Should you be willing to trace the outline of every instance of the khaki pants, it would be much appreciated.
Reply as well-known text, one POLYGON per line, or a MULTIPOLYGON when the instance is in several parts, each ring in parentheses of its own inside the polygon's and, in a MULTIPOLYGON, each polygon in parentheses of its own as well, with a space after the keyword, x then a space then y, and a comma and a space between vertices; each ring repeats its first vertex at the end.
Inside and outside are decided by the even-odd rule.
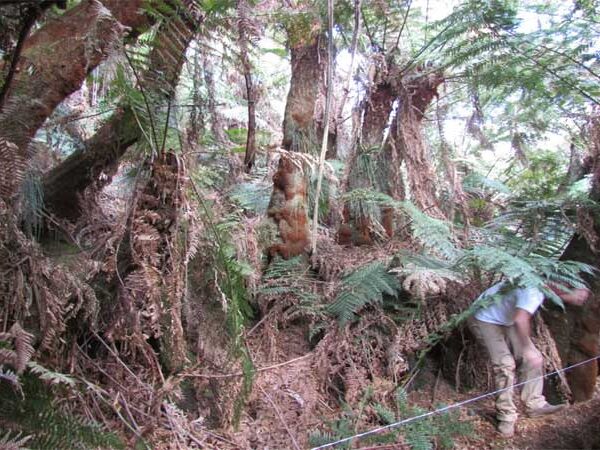
MULTIPOLYGON (((478 340, 486 348, 492 363, 495 385, 495 389, 501 389, 515 384, 515 370, 518 363, 519 369, 519 377, 521 382, 543 376, 543 367, 535 367, 522 359, 522 353, 523 347, 514 326, 503 326, 480 321, 472 317, 469 321, 469 327, 478 340)), ((522 386, 521 398, 527 409, 532 411, 545 405, 546 401, 542 393, 543 389, 543 379, 540 378, 522 386)), ((498 421, 514 422, 517 418, 517 410, 513 400, 513 389, 511 388, 497 395, 496 402, 497 417, 498 421)))

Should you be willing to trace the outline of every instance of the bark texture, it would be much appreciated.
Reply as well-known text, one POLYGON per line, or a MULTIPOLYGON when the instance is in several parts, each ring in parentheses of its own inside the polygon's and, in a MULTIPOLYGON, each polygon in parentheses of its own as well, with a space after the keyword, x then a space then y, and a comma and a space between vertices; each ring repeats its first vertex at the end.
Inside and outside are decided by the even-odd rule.
MULTIPOLYGON (((593 296, 582 306, 566 305, 566 313, 553 306, 542 312, 548 324, 555 340, 564 366, 572 365, 600 355, 600 280, 597 276, 587 279, 593 296)), ((600 269, 598 242, 600 242, 600 224, 597 217, 589 211, 582 210, 578 212, 579 224, 579 231, 570 241, 561 259, 581 261, 600 269)), ((589 400, 593 396, 599 371, 598 361, 593 361, 568 371, 566 375, 575 401, 589 400)), ((592 166, 588 168, 592 175, 592 188, 590 196, 595 202, 600 201, 600 116, 596 115, 591 122, 591 157, 587 162, 592 166)))
POLYGON ((423 136, 422 123, 425 111, 437 93, 437 88, 443 81, 443 76, 433 73, 407 81, 403 80, 400 91, 398 112, 399 116, 397 134, 394 139, 401 152, 401 155, 406 167, 411 198, 418 207, 432 217, 441 218, 445 217, 440 208, 436 187, 437 183, 435 172, 431 164, 431 159, 423 136))
MULTIPOLYGON (((316 102, 319 92, 319 84, 323 74, 323 66, 321 62, 325 60, 320 53, 321 40, 318 34, 291 47, 292 76, 286 106, 283 127, 284 134, 282 145, 288 151, 316 154, 317 148, 315 123, 314 119, 316 102)), ((269 247, 268 253, 271 258, 278 254, 286 259, 304 253, 308 246, 310 233, 308 221, 307 188, 307 181, 303 172, 290 157, 283 155, 280 160, 278 169, 273 178, 274 188, 269 207, 268 214, 278 225, 279 233, 282 242, 269 247)))
POLYGON ((249 34, 251 29, 249 18, 249 4, 245 1, 238 1, 238 13, 240 17, 238 23, 239 30, 238 41, 240 49, 240 57, 245 81, 246 91, 248 117, 247 122, 247 132, 246 149, 244 159, 244 169, 246 173, 250 173, 254 164, 256 156, 256 95, 253 83, 252 72, 252 65, 249 58, 248 49, 250 38, 249 34))
POLYGON ((59 17, 50 21, 32 35, 25 41, 12 86, 0 117, 0 136, 16 144, 20 152, 24 153, 36 132, 59 104, 69 95, 79 89, 86 76, 113 51, 120 45, 124 36, 131 28, 135 29, 146 24, 146 20, 140 12, 143 0, 124 1, 108 0, 103 3, 97 0, 86 0, 59 17))
MULTIPOLYGON (((372 84, 365 102, 360 135, 353 154, 348 163, 347 185, 345 190, 365 189, 379 191, 383 190, 380 162, 383 156, 384 135, 396 96, 394 86, 387 67, 381 64, 373 66, 372 84)), ((344 221, 338 233, 338 242, 343 245, 351 244, 360 245, 372 243, 373 215, 379 215, 379 211, 373 211, 373 207, 359 200, 349 202, 344 209, 344 221)))
POLYGON ((224 126, 222 117, 217 109, 216 90, 216 86, 214 76, 214 62, 212 58, 209 54, 203 54, 204 70, 204 79, 207 91, 207 109, 210 116, 210 127, 213 137, 217 142, 224 143, 228 141, 228 138, 224 131, 224 126))
POLYGON ((182 236, 185 228, 180 226, 179 217, 184 204, 187 185, 184 165, 174 153, 164 152, 152 163, 149 175, 142 189, 135 193, 124 239, 125 250, 118 254, 118 263, 122 282, 118 288, 119 305, 113 320, 105 334, 111 341, 124 341, 139 345, 141 349, 147 348, 145 341, 153 342, 164 368, 170 373, 181 369, 187 360, 187 347, 182 326, 182 304, 185 291, 186 263, 186 250, 182 243, 187 240, 182 236))

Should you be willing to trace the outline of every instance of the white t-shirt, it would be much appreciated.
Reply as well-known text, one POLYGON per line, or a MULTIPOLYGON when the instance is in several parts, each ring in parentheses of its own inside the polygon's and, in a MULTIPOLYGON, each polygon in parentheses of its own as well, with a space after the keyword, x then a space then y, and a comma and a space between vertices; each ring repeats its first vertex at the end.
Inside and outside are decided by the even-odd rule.
MULTIPOLYGON (((533 315, 545 299, 542 292, 535 288, 518 288, 510 291, 505 294, 502 299, 489 306, 478 311, 474 316, 477 320, 500 325, 509 326, 514 323, 514 316, 516 308, 522 309, 533 315)), ((483 297, 487 297, 496 294, 503 286, 505 282, 501 282, 487 289, 476 301, 477 302, 483 297)))

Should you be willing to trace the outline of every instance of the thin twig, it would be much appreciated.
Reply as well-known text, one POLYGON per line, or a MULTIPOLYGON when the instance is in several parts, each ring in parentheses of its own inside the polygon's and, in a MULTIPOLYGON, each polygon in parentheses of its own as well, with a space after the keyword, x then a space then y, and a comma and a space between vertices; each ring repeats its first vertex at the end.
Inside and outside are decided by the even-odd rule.
POLYGON ((128 372, 142 385, 146 385, 142 381, 127 365, 119 356, 104 340, 104 339, 94 331, 91 331, 94 335, 107 349, 116 359, 126 370, 128 372))
POLYGON ((271 405, 275 411, 279 419, 283 425, 291 440, 295 449, 297 450, 301 450, 298 444, 287 423, 283 417, 279 409, 265 390, 259 385, 260 392, 261 391, 271 405))
POLYGON ((234 442, 227 439, 220 435, 206 429, 201 430, 210 436, 214 437, 216 439, 234 446, 237 448, 240 446, 234 442))
POLYGON ((334 5, 333 7, 334 0, 328 0, 327 4, 328 10, 328 48, 327 59, 328 63, 327 74, 327 81, 326 102, 324 116, 324 127, 319 164, 316 190, 315 195, 314 208, 312 224, 311 247, 313 258, 316 254, 318 229, 319 201, 321 190, 325 159, 327 148, 329 129, 329 119, 331 107, 333 86, 333 25, 334 19, 333 15, 334 5))
MULTIPOLYGON (((245 375, 242 371, 234 373, 226 374, 194 374, 186 375, 187 377, 198 378, 202 378, 219 379, 243 376, 245 375)), ((302 356, 280 363, 256 369, 255 371, 256 373, 274 369, 280 367, 288 365, 307 358, 313 355, 313 353, 309 353, 302 356)))

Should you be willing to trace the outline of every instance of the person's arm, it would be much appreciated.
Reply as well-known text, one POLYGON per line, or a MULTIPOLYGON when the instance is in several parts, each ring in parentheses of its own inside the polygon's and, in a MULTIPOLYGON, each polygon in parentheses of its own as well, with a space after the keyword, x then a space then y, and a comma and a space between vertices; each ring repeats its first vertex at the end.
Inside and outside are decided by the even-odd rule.
POLYGON ((530 339, 531 333, 531 324, 532 314, 525 310, 517 307, 515 310, 514 319, 514 325, 523 350, 523 359, 529 362, 530 365, 535 367, 543 365, 543 358, 540 352, 535 347, 530 339))

